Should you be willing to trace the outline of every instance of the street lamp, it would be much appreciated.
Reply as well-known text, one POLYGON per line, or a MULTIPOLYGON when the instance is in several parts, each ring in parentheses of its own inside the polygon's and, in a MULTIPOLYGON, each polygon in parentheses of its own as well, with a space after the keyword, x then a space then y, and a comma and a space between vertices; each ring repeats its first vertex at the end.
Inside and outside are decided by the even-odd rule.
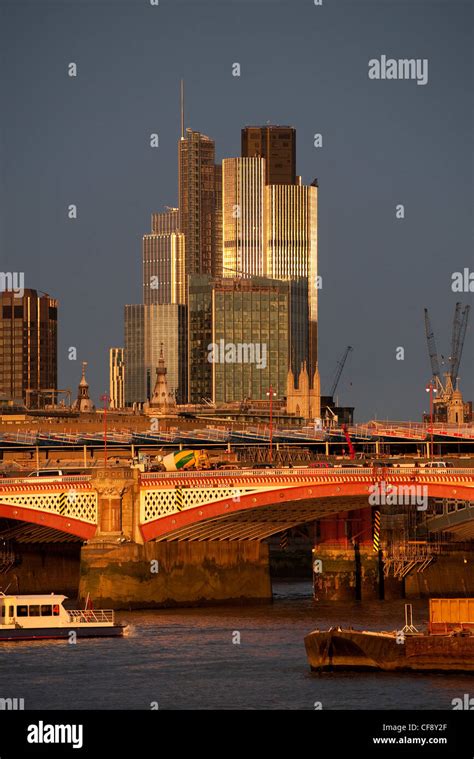
POLYGON ((276 397, 276 393, 271 385, 269 389, 266 394, 270 401, 270 406, 269 410, 270 414, 269 444, 269 459, 272 463, 273 449, 273 397, 276 397))
POLYGON ((99 397, 104 403, 104 468, 107 468, 107 409, 110 398, 107 393, 105 393, 99 397))
POLYGON ((433 445, 433 412, 434 408, 433 399, 433 394, 437 392, 437 389, 434 384, 433 380, 431 380, 425 389, 430 395, 430 411, 431 441, 431 452, 428 457, 431 460, 434 454, 433 445))

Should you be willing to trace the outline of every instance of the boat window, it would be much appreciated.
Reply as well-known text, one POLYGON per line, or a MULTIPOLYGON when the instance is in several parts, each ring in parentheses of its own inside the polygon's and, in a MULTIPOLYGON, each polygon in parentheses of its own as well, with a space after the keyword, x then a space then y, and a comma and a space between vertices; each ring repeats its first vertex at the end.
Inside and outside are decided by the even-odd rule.
POLYGON ((29 608, 29 616, 33 617, 34 616, 40 616, 40 606, 38 605, 30 605, 29 608))
POLYGON ((20 606, 17 606, 17 616, 20 617, 27 617, 28 615, 28 606, 24 605, 20 606))
POLYGON ((59 616, 60 613, 59 609, 59 605, 53 605, 52 609, 53 615, 54 616, 59 616))
POLYGON ((42 605, 41 608, 41 616, 52 616, 52 606, 50 605, 42 605))

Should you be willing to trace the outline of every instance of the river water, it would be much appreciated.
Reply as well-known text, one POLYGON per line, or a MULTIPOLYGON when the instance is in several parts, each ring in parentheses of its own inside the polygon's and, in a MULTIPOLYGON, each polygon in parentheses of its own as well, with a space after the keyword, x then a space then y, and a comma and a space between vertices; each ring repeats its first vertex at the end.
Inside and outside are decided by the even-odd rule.
MULTIPOLYGON (((311 674, 306 659, 303 638, 310 630, 338 624, 377 630, 400 629, 403 625, 404 601, 361 603, 313 603, 310 583, 293 581, 274 583, 274 603, 270 605, 125 612, 117 612, 117 618, 130 626, 124 639, 79 640, 75 646, 63 641, 0 644, 0 698, 25 698, 25 709, 152 709, 314 709, 318 701, 323 709, 448 709, 452 709, 451 700, 469 693, 474 696, 474 679, 471 675, 360 673, 337 673, 311 674)), ((414 622, 419 624, 427 619, 427 602, 414 602, 414 622)))

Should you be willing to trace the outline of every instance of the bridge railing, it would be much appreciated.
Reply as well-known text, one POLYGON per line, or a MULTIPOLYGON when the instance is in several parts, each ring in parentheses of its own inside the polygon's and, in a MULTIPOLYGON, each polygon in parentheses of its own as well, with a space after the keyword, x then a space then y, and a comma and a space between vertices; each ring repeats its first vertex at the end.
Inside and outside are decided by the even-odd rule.
POLYGON ((35 477, 13 478, 0 478, 0 489, 3 485, 22 484, 26 484, 37 485, 41 484, 68 483, 75 483, 89 481, 92 479, 91 475, 69 475, 57 476, 51 475, 51 477, 35 477))
POLYGON ((454 475, 474 476, 474 468, 434 468, 382 467, 368 468, 358 467, 296 468, 280 469, 259 469, 203 470, 179 472, 159 472, 141 473, 140 480, 170 481, 175 479, 182 480, 194 480, 198 477, 215 479, 236 477, 277 476, 284 476, 291 477, 298 476, 305 477, 309 475, 324 478, 336 478, 341 475, 355 475, 370 476, 383 473, 387 477, 394 477, 407 476, 426 477, 436 475, 454 475))

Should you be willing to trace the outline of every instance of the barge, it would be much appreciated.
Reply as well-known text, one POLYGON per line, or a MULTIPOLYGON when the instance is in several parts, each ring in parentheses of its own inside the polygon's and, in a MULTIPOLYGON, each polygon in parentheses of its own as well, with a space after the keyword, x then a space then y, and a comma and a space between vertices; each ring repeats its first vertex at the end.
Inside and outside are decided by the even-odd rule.
POLYGON ((437 672, 474 672, 474 599, 430 599, 430 622, 426 631, 420 632, 413 626, 411 604, 405 607, 405 625, 400 631, 384 632, 368 631, 337 627, 324 631, 315 630, 305 637, 306 653, 311 670, 316 672, 342 670, 437 672))
POLYGON ((63 604, 67 597, 63 595, 52 594, 48 595, 6 595, 0 592, 0 641, 28 641, 50 639, 63 639, 70 640, 70 634, 74 632, 77 638, 107 637, 115 637, 122 636, 125 626, 115 622, 113 610, 96 610, 89 608, 77 610, 69 610, 64 608, 63 604))

